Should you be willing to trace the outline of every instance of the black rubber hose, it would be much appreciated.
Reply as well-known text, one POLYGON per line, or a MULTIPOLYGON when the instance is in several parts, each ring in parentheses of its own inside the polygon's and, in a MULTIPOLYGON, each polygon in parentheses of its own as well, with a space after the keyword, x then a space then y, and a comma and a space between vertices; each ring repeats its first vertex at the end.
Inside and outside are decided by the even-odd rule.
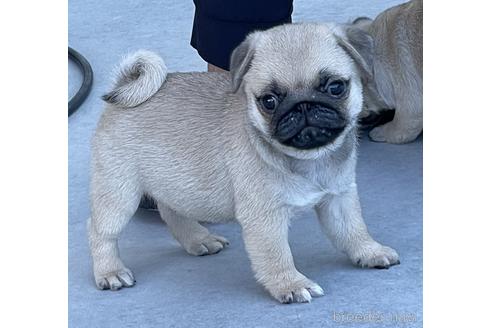
POLYGON ((84 101, 90 92, 92 86, 93 78, 93 72, 91 67, 88 61, 79 53, 70 47, 68 47, 68 57, 76 63, 82 71, 83 75, 83 80, 82 84, 80 88, 74 96, 69 100, 68 105, 68 116, 71 116, 79 107, 84 101))

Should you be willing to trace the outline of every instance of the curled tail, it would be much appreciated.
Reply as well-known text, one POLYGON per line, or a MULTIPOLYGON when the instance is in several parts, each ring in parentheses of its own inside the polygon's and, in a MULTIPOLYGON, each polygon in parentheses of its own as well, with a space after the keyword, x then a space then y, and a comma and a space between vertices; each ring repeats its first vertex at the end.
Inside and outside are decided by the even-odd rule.
POLYGON ((162 58, 153 52, 144 50, 140 50, 123 58, 117 70, 114 85, 108 93, 102 96, 103 100, 111 104, 124 107, 134 107, 139 105, 154 95, 159 89, 165 81, 167 74, 167 69, 162 58))

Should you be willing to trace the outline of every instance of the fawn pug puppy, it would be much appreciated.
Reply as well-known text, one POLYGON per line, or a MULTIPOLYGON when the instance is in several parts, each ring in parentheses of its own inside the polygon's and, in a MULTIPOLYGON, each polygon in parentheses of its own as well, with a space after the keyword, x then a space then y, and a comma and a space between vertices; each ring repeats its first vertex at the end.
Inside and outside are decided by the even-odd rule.
POLYGON ((383 125, 374 128, 369 135, 372 140, 381 142, 398 143, 403 143, 412 141, 419 136, 423 128, 422 80, 423 76, 423 0, 414 0, 394 7, 383 12, 373 20, 363 17, 356 19, 353 24, 365 31, 373 38, 373 79, 365 85, 365 103, 369 112, 382 109, 395 108, 395 115, 393 120, 383 125))
POLYGON ((231 73, 177 73, 167 75, 163 60, 153 53, 141 51, 126 59, 122 64, 114 88, 103 98, 109 103, 99 122, 93 141, 91 195, 92 213, 88 223, 88 230, 96 285, 102 289, 115 289, 132 286, 135 281, 132 273, 120 259, 117 244, 118 236, 136 210, 143 194, 156 200, 160 214, 174 236, 189 254, 196 255, 216 254, 228 243, 225 238, 210 233, 199 221, 218 222, 235 218, 242 227, 245 245, 257 279, 276 300, 285 303, 310 301, 312 297, 323 295, 323 288, 296 270, 288 242, 289 219, 298 208, 315 206, 322 228, 337 247, 346 253, 355 264, 364 267, 386 268, 398 262, 398 255, 393 249, 381 245, 370 236, 362 219, 355 178, 357 119, 362 107, 362 91, 361 76, 366 74, 367 64, 355 48, 365 46, 349 29, 335 24, 290 24, 251 34, 234 51, 231 58, 231 73))

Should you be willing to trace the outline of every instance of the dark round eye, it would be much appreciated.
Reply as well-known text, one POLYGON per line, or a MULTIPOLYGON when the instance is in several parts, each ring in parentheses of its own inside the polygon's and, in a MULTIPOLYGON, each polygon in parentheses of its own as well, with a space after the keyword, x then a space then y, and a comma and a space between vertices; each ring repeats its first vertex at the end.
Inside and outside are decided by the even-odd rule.
POLYGON ((275 96, 271 95, 267 95, 261 98, 261 100, 262 104, 265 109, 270 110, 270 111, 275 109, 277 105, 277 99, 275 96))
POLYGON ((336 80, 328 84, 327 89, 329 93, 330 94, 336 97, 340 96, 344 94, 346 89, 346 85, 344 81, 340 80, 336 80))

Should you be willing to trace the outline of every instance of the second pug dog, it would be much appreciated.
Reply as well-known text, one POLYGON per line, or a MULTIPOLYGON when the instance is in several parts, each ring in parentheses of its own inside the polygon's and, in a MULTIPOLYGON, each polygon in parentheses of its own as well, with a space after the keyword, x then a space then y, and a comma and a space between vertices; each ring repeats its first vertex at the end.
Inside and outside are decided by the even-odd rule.
POLYGON ((153 53, 139 52, 123 61, 115 87, 103 98, 109 103, 99 123, 93 142, 91 194, 92 216, 87 223, 96 284, 99 288, 113 290, 134 285, 134 276, 119 257, 117 238, 136 210, 142 195, 147 194, 157 201, 159 212, 174 236, 188 253, 195 255, 213 254, 220 251, 228 242, 225 238, 210 233, 199 221, 217 222, 235 218, 242 226, 245 245, 257 279, 279 302, 309 302, 311 297, 324 295, 322 288, 298 271, 294 264, 287 237, 289 221, 296 209, 309 206, 316 208, 322 228, 338 248, 346 253, 354 264, 364 267, 386 268, 399 262, 395 250, 377 243, 369 234, 361 214, 355 178, 357 117, 362 107, 362 91, 361 76, 366 74, 367 65, 356 49, 365 46, 352 32, 338 25, 320 24, 293 24, 251 34, 232 54, 231 73, 179 73, 167 75, 162 59, 153 53))
POLYGON ((372 130, 369 135, 375 141, 395 143, 403 143, 413 141, 422 131, 423 126, 422 89, 423 42, 422 38, 423 0, 414 0, 391 8, 378 15, 373 21, 367 18, 360 18, 354 21, 354 25, 364 29, 372 38, 374 43, 373 70, 373 79, 365 85, 365 103, 369 112, 381 109, 395 109, 395 115, 393 120, 372 130))

